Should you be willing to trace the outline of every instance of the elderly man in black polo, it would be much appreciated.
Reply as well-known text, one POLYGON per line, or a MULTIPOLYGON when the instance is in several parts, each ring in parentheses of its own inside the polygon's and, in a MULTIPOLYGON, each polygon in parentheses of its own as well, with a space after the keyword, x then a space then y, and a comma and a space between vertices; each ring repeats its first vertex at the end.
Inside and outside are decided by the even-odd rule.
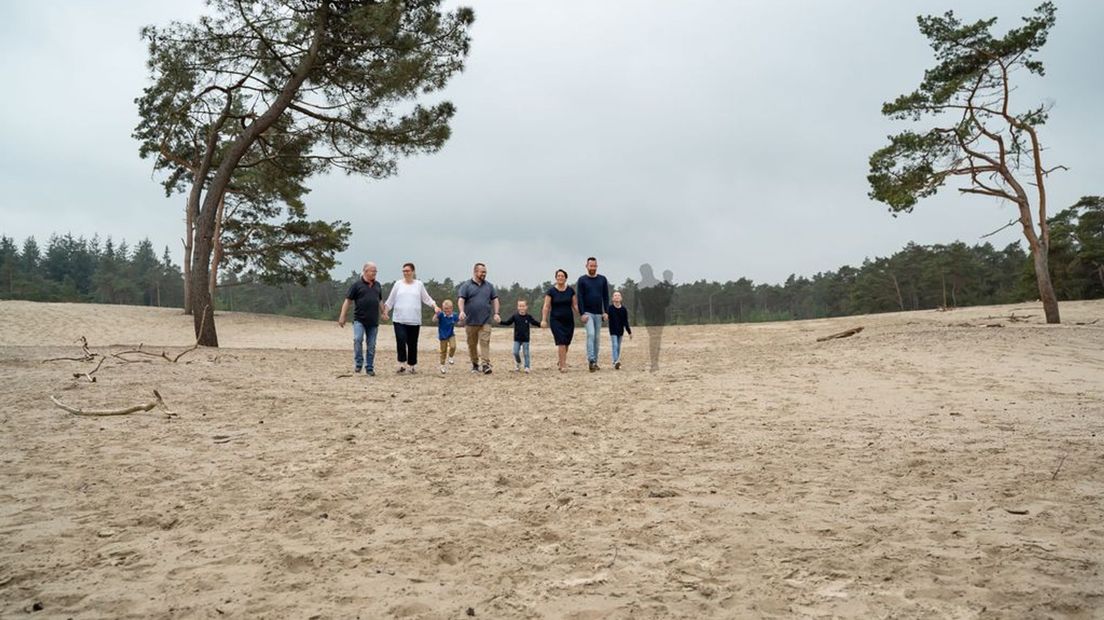
POLYGON ((458 295, 459 321, 465 325, 467 340, 473 373, 491 374, 492 370, 490 362, 490 347, 491 325, 500 321, 498 296, 494 285, 486 280, 487 269, 483 263, 475 263, 473 270, 473 277, 459 286, 458 295))

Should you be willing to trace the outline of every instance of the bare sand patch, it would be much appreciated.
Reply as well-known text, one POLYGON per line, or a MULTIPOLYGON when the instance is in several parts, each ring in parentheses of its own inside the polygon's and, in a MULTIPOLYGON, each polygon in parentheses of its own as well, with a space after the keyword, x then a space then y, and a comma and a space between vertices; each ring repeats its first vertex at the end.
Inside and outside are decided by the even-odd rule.
POLYGON ((463 357, 447 376, 435 372, 435 329, 424 328, 421 374, 395 376, 391 328, 383 327, 377 377, 351 376, 350 332, 331 323, 232 313, 219 314, 220 350, 198 349, 174 364, 154 359, 132 364, 104 364, 94 384, 70 375, 89 364, 40 360, 77 351, 72 339, 85 334, 95 350, 140 342, 177 351, 192 343, 190 320, 177 310, 0 301, 0 616, 15 616, 39 602, 46 617, 363 617, 484 618, 709 617, 1095 617, 1104 603, 1104 319, 1104 302, 1063 303, 1061 326, 1046 326, 1034 304, 756 325, 666 328, 661 371, 646 373, 646 330, 625 346, 625 370, 611 371, 604 337, 602 372, 586 373, 579 333, 569 374, 558 374, 548 332, 536 334, 533 375, 508 373, 510 331, 497 329, 493 338, 496 373, 487 377, 467 374, 463 357), (98 408, 142 403, 156 387, 178 416, 169 420, 158 411, 114 418, 77 418, 52 406, 49 394, 75 405, 98 408), (851 338, 818 343, 816 337, 859 325, 867 329, 851 338), (1012 313, 1034 315, 1023 323, 1000 319, 1012 313))

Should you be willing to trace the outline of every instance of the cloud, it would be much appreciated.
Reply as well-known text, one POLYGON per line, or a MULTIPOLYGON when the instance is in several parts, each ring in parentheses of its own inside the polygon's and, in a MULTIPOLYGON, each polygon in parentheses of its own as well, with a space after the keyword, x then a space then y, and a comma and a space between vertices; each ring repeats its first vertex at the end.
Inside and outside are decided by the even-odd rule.
MULTIPOLYGON (((866 159, 899 126, 880 118, 880 103, 915 87, 931 62, 930 50, 916 28, 915 15, 941 10, 926 2, 704 2, 601 2, 523 3, 510 0, 478 0, 469 67, 442 93, 458 106, 452 138, 440 153, 402 161, 398 177, 377 181, 334 174, 314 179, 307 204, 313 217, 350 220, 354 234, 337 272, 340 277, 366 260, 380 262, 382 279, 397 278, 402 261, 415 260, 423 277, 466 278, 475 259, 487 262, 495 282, 539 283, 560 266, 577 274, 586 255, 597 255, 611 281, 636 276, 641 261, 674 270, 679 280, 750 278, 778 282, 791 273, 809 274, 892 252, 911 239, 921 243, 972 242, 1009 220, 1009 208, 948 189, 897 219, 866 197, 866 159)), ((0 101, 0 207, 5 235, 44 237, 52 231, 150 238, 179 252, 182 197, 165 198, 129 135, 137 119, 132 101, 145 83, 145 51, 136 33, 141 25, 198 15, 200 3, 173 5, 118 0, 103 6, 76 2, 10 4, 2 9, 5 52, 1 66, 19 96, 0 101)), ((1104 4, 1085 0, 1064 2, 1043 57, 1049 74, 1017 91, 1025 106, 1044 98, 1057 103, 1043 134, 1049 156, 1073 169, 1050 182, 1053 211, 1102 189, 1092 183, 1104 175, 1097 147, 1104 135, 1096 110, 1104 85, 1086 76, 1101 74, 1096 31, 1104 19, 1104 4)), ((1008 28, 1035 3, 984 1, 958 10, 968 20, 997 14, 1008 28)), ((1017 241, 1015 229, 992 238, 997 246, 1017 241)))

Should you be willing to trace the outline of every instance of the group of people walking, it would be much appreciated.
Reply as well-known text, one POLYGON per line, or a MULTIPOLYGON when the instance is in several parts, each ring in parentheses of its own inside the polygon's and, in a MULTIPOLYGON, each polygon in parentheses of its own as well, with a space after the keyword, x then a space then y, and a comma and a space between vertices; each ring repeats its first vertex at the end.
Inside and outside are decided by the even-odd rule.
POLYGON ((451 300, 444 300, 439 307, 420 280, 416 280, 414 263, 403 264, 403 278, 393 285, 385 301, 377 277, 377 266, 370 262, 364 265, 361 276, 349 289, 337 320, 340 327, 346 326, 349 308, 353 308, 353 338, 354 372, 375 376, 375 350, 380 322, 391 319, 394 329, 399 373, 417 373, 418 343, 422 321, 422 305, 433 308, 440 349, 440 372, 445 373, 454 360, 456 349, 455 327, 462 326, 465 332, 472 373, 491 374, 490 341, 493 324, 513 327, 515 371, 531 372, 530 327, 549 328, 558 351, 558 370, 566 372, 567 354, 574 335, 575 317, 579 316, 585 327, 588 370, 598 372, 599 343, 603 324, 607 325, 611 340, 613 368, 619 369, 622 337, 632 332, 620 292, 610 293, 609 281, 597 272, 597 258, 589 257, 586 263, 586 272, 573 287, 567 284, 568 274, 563 268, 556 271, 554 284, 546 291, 540 322, 529 313, 527 300, 519 300, 515 312, 505 320, 501 319, 499 298, 494 285, 486 280, 487 269, 484 263, 475 263, 471 279, 462 282, 457 292, 456 311, 451 300))

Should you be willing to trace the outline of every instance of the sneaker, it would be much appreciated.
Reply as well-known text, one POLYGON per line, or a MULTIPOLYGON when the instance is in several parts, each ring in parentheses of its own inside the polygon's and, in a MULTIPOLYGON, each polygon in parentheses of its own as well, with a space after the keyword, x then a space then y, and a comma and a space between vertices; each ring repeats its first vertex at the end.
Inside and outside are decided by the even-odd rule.
POLYGON ((470 372, 474 374, 480 373, 481 372, 478 364, 473 364, 470 372))
POLYGON ((621 363, 622 362, 618 361, 614 363, 614 366, 615 370, 620 370, 621 368, 621 363))
POLYGON ((354 374, 359 374, 361 371, 361 367, 355 367, 354 370, 354 374))
POLYGON ((521 364, 516 362, 515 365, 514 372, 517 372, 521 370, 521 364))
POLYGON ((409 374, 416 374, 416 369, 414 366, 410 366, 408 370, 409 374))
POLYGON ((594 373, 597 369, 597 365, 595 362, 591 361, 589 363, 588 361, 588 366, 589 372, 594 373))
POLYGON ((482 375, 483 374, 488 375, 492 373, 492 369, 490 365, 488 364, 483 364, 481 368, 482 375))
POLYGON ((440 367, 440 372, 441 374, 445 374, 446 372, 446 367, 443 363, 440 367))
POLYGON ((366 376, 374 377, 376 375, 375 374, 374 370, 366 370, 365 373, 366 376))
POLYGON ((450 365, 454 364, 454 358, 450 356, 447 360, 448 364, 450 365))
POLYGON ((526 367, 524 370, 525 375, 526 374, 530 374, 530 368, 526 367))
POLYGON ((400 365, 396 371, 398 374, 402 374, 406 372, 407 368, 405 365, 400 365))

